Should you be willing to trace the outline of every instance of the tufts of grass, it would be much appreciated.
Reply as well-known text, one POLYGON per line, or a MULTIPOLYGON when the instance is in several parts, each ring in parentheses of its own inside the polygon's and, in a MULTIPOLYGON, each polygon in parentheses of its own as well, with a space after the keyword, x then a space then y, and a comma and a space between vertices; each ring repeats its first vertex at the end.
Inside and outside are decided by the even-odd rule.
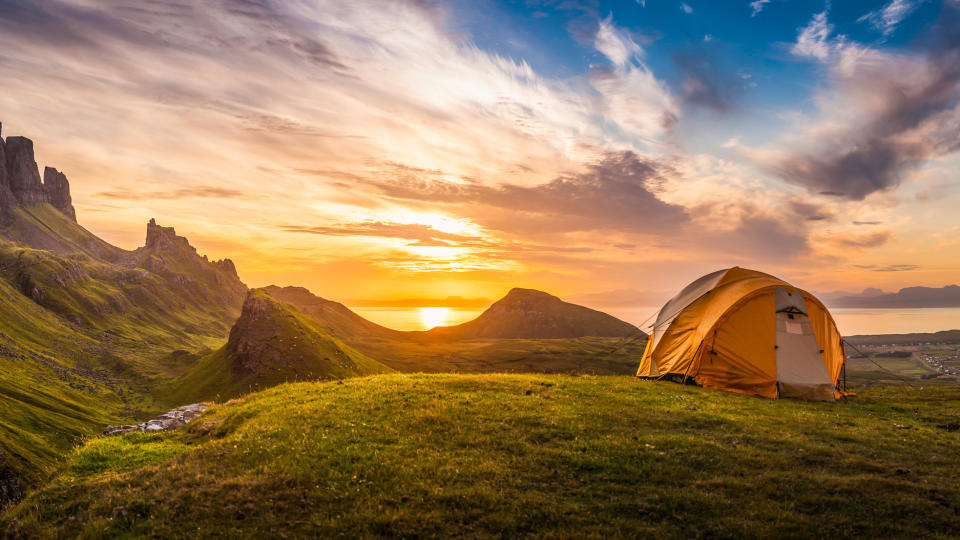
POLYGON ((763 399, 667 383, 642 382, 633 378, 547 375, 406 375, 388 374, 336 382, 286 384, 211 408, 182 431, 94 441, 75 452, 63 474, 0 517, 0 529, 11 535, 63 537, 202 536, 498 537, 527 535, 542 537, 770 537, 774 536, 951 537, 960 529, 960 491, 955 476, 960 467, 960 438, 938 426, 960 417, 960 387, 870 388, 845 404, 763 399))

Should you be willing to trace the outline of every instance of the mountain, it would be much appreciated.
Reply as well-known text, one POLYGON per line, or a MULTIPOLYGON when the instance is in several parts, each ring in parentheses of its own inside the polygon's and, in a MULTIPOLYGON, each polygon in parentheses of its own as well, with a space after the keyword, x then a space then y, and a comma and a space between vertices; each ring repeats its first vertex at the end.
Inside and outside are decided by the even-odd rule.
POLYGON ((920 287, 920 286, 904 288, 895 293, 885 293, 876 289, 867 289, 858 295, 842 295, 828 296, 826 301, 830 307, 843 308, 923 308, 960 307, 960 285, 948 285, 940 288, 920 287))
POLYGON ((240 311, 247 290, 230 260, 212 261, 198 254, 185 238, 151 220, 143 247, 130 251, 112 246, 78 224, 66 174, 49 166, 41 177, 35 160, 33 141, 24 137, 8 137, 0 142, 0 412, 0 506, 44 480, 62 457, 82 438, 99 432, 108 423, 126 423, 168 408, 152 390, 159 383, 183 374, 200 351, 222 345, 240 311))
POLYGON ((430 335, 451 339, 484 339, 488 338, 509 339, 543 339, 576 338, 589 336, 602 337, 621 337, 646 336, 636 327, 605 313, 567 302, 544 292, 530 289, 514 288, 503 298, 495 303, 474 320, 456 326, 440 327, 427 331, 430 335))
POLYGON ((216 398, 226 399, 257 388, 263 388, 290 381, 328 380, 390 372, 391 369, 357 351, 329 333, 324 326, 301 313, 294 307, 275 298, 264 288, 249 291, 243 306, 242 313, 232 328, 226 345, 202 359, 188 373, 169 384, 170 401, 187 402, 216 398))
POLYGON ((637 358, 642 354, 647 335, 631 325, 599 312, 564 302, 546 293, 516 288, 473 321, 453 327, 440 327, 425 331, 396 331, 375 324, 358 315, 342 304, 315 296, 303 287, 271 287, 264 288, 270 295, 291 305, 349 346, 393 369, 404 372, 530 372, 553 373, 626 374, 635 373, 637 358))

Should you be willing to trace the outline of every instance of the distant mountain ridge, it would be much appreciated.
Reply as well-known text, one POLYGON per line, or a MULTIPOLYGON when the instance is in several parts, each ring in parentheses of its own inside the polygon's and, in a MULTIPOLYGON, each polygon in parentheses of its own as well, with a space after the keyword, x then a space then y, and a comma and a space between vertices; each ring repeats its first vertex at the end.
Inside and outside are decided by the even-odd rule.
POLYGON ((960 307, 960 285, 948 285, 940 288, 923 287, 919 286, 904 288, 895 293, 885 293, 877 289, 866 289, 861 294, 855 295, 841 293, 822 295, 829 307, 840 308, 927 308, 960 307))

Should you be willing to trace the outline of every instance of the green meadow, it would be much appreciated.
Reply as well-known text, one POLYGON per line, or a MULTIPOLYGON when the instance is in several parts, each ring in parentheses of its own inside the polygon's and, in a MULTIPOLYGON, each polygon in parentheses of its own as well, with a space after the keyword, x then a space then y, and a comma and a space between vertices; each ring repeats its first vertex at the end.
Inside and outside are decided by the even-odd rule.
POLYGON ((960 528, 960 432, 947 430, 960 416, 960 386, 865 388, 849 400, 831 403, 765 399, 671 383, 641 381, 628 376, 389 374, 333 382, 285 384, 214 406, 181 431, 91 439, 62 462, 59 475, 0 517, 0 532, 25 537, 376 537, 570 537, 728 538, 811 537, 955 537, 960 528))

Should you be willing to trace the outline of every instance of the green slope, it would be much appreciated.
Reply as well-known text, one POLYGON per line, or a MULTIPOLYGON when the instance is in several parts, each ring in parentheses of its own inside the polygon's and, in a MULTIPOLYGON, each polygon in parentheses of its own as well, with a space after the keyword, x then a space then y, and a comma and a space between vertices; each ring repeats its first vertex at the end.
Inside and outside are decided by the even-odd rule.
POLYGON ((159 388, 157 392, 169 401, 184 403, 208 399, 223 400, 244 393, 290 381, 339 379, 393 371, 391 369, 353 349, 328 333, 323 326, 299 312, 295 307, 276 300, 262 288, 250 291, 244 303, 241 315, 231 330, 229 339, 226 345, 201 359, 193 368, 181 377, 159 388))
POLYGON ((81 253, 95 259, 107 261, 116 261, 124 254, 123 250, 107 243, 66 216, 49 203, 36 206, 26 207, 19 206, 13 210, 13 218, 10 225, 0 230, 3 236, 12 241, 39 249, 48 250, 63 256, 81 253))
MULTIPOLYGON (((153 398, 152 386, 182 374, 190 366, 190 355, 173 355, 174 350, 199 351, 222 345, 240 309, 246 289, 230 264, 207 261, 184 241, 170 245, 160 242, 129 253, 103 242, 47 204, 14 209, 11 223, 0 230, 0 457, 0 485, 10 476, 21 490, 37 485, 53 470, 59 457, 82 437, 99 432, 108 423, 124 422, 149 416, 172 404, 153 398)), ((0 487, 0 507, 8 496, 0 487)))
POLYGON ((143 387, 135 387, 135 382, 119 378, 113 368, 124 360, 118 354, 96 340, 79 332, 63 320, 21 294, 5 281, 0 280, 0 415, 0 454, 23 488, 35 485, 51 471, 59 458, 82 436, 99 431, 107 423, 138 416, 158 408, 143 387))
POLYGON ((960 491, 955 474, 960 468, 960 438, 938 426, 956 420, 960 404, 958 387, 871 389, 846 404, 762 399, 668 383, 643 382, 629 377, 583 377, 532 375, 381 375, 344 382, 286 384, 210 410, 183 431, 154 435, 136 434, 92 441, 73 455, 61 476, 0 518, 10 535, 62 537, 162 536, 167 537, 395 536, 400 537, 718 537, 952 537, 960 528, 960 491))

